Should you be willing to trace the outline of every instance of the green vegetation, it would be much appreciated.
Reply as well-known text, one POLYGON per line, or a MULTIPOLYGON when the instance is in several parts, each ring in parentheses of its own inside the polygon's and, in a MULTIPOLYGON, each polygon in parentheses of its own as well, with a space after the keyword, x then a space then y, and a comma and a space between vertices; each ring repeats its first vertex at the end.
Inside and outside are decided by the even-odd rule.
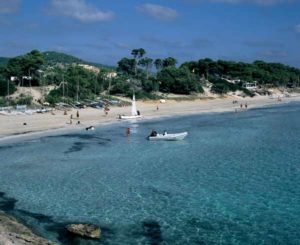
POLYGON ((0 96, 6 96, 8 95, 8 91, 11 94, 15 92, 16 90, 16 89, 15 85, 4 77, 1 73, 1 68, 0 71, 0 96), (8 82, 6 81, 9 81, 9 91, 8 90, 8 82))
POLYGON ((161 70, 157 75, 157 79, 161 82, 160 86, 160 90, 163 92, 167 93, 184 94, 189 94, 193 92, 203 92, 203 88, 202 88, 196 75, 190 72, 186 67, 176 68, 176 67, 172 65, 161 70))
POLYGON ((7 64, 9 60, 9 58, 4 57, 0 57, 0 67, 5 67, 7 64))
MULTIPOLYGON (((261 61, 256 61, 251 64, 247 63, 218 60, 216 61, 207 58, 183 63, 178 68, 176 58, 170 57, 153 59, 146 56, 148 52, 141 48, 131 50, 131 57, 123 57, 117 64, 116 69, 98 64, 89 63, 70 55, 54 52, 41 52, 34 50, 27 54, 9 59, 4 58, 0 59, 0 82, 0 96, 7 96, 7 81, 14 76, 14 82, 10 82, 10 94, 16 90, 16 86, 38 86, 51 85, 55 87, 45 96, 45 100, 52 104, 59 102, 73 103, 77 101, 92 100, 104 95, 119 95, 131 97, 133 93, 139 98, 158 99, 157 92, 170 93, 182 95, 191 95, 204 92, 202 85, 210 85, 211 92, 218 94, 225 94, 229 92, 242 91, 246 97, 255 95, 241 85, 245 82, 255 82, 262 87, 299 87, 300 70, 299 69, 276 63, 268 63, 261 61), (82 67, 77 64, 85 64, 94 65, 91 69, 82 67)), ((33 98, 21 96, 14 103, 30 104, 33 98)))
POLYGON ((55 66, 58 64, 69 64, 76 63, 74 64, 87 63, 82 60, 73 56, 66 54, 52 51, 48 51, 43 53, 45 61, 45 65, 48 66, 55 66))
POLYGON ((237 62, 220 60, 216 61, 207 58, 205 59, 201 59, 198 61, 187 62, 181 65, 189 68, 189 70, 201 77, 219 77, 231 79, 239 79, 244 81, 251 82, 257 81, 259 85, 264 85, 268 84, 271 86, 299 86, 299 82, 300 70, 289 66, 277 63, 269 63, 262 61, 256 61, 251 64, 249 63, 237 62))
POLYGON ((253 97, 254 95, 254 93, 245 88, 241 87, 241 84, 237 84, 231 83, 223 79, 214 77, 210 77, 209 80, 212 84, 211 91, 218 94, 225 94, 229 92, 234 92, 238 90, 243 91, 245 95, 253 97))
POLYGON ((13 104, 18 105, 31 105, 33 98, 32 96, 24 95, 25 94, 20 94, 14 102, 13 100, 13 104))
POLYGON ((24 85, 39 85, 39 80, 37 76, 39 70, 43 64, 44 63, 44 59, 43 54, 36 50, 34 50, 29 53, 23 56, 19 56, 11 59, 9 60, 5 69, 2 75, 6 77, 6 79, 10 79, 11 77, 15 77, 15 81, 24 85))
POLYGON ((46 99, 51 104, 63 101, 66 102, 75 101, 79 101, 85 99, 94 99, 98 93, 103 91, 103 83, 104 81, 101 73, 98 75, 83 68, 78 66, 70 66, 65 69, 60 69, 59 73, 51 71, 45 78, 48 82, 52 79, 52 83, 58 86, 49 93, 46 99))
POLYGON ((5 97, 0 97, 0 107, 3 107, 7 105, 7 99, 6 101, 5 97))
POLYGON ((192 73, 185 67, 176 68, 177 60, 171 56, 164 59, 157 59, 153 61, 153 59, 145 56, 146 52, 143 48, 132 50, 133 58, 123 57, 118 63, 117 71, 118 73, 118 78, 111 81, 112 89, 109 91, 113 94, 123 94, 126 96, 131 96, 132 92, 130 91, 135 91, 136 94, 139 94, 145 98, 157 98, 153 92, 160 91, 165 93, 188 94, 195 92, 203 92, 203 89, 199 81, 199 77, 192 73), (155 66, 157 73, 155 74, 151 73, 153 65, 155 66))
POLYGON ((85 64, 90 65, 101 68, 110 69, 114 69, 114 67, 109 66, 92 62, 88 62, 78 58, 71 55, 66 54, 58 52, 52 51, 46 51, 48 52, 43 52, 45 63, 44 65, 47 67, 48 66, 55 66, 58 64, 66 65, 79 64, 85 64))

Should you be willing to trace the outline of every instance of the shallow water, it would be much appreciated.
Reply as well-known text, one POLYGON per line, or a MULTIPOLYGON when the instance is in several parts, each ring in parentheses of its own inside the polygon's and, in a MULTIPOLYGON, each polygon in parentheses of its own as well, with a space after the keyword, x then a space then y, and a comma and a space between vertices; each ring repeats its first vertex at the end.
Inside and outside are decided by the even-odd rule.
POLYGON ((94 131, 85 131, 75 134, 45 137, 0 147, 1 162, 0 183, 0 190, 4 192, 0 197, 0 208, 15 214, 41 234, 52 240, 67 244, 300 244, 300 150, 300 103, 295 103, 281 106, 252 110, 241 113, 210 114, 153 121, 117 124, 113 126, 99 127, 94 131), (103 237, 99 242, 93 241, 73 240, 65 236, 62 227, 67 222, 90 222, 100 225, 103 231, 103 237), (170 132, 188 131, 190 135, 182 142, 150 142, 145 139, 152 128, 162 132, 165 128, 170 132), (130 127, 133 133, 129 138, 125 136, 125 127, 130 127))

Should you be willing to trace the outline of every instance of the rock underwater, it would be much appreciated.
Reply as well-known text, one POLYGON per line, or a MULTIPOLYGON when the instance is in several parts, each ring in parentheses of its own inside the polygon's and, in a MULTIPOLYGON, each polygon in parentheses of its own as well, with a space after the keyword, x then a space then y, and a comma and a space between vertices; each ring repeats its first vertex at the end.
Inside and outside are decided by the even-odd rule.
POLYGON ((66 229, 71 233, 82 237, 85 238, 99 239, 101 235, 101 231, 100 227, 97 226, 92 224, 70 224, 66 226, 66 229))

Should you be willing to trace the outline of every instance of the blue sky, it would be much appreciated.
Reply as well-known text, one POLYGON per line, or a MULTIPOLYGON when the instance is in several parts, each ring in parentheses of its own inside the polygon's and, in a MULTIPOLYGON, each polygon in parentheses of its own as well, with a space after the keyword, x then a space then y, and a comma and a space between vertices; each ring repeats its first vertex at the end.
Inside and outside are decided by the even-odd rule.
POLYGON ((23 54, 33 49, 44 51, 57 51, 71 54, 86 60, 105 64, 114 65, 123 57, 130 57, 131 50, 135 48, 144 48, 147 52, 146 56, 153 58, 175 57, 180 63, 185 61, 196 60, 207 57, 214 59, 220 59, 251 62, 258 59, 274 62, 280 62, 300 68, 300 0, 155 0, 151 1, 137 0, 0 0, 0 56, 10 57, 23 54))

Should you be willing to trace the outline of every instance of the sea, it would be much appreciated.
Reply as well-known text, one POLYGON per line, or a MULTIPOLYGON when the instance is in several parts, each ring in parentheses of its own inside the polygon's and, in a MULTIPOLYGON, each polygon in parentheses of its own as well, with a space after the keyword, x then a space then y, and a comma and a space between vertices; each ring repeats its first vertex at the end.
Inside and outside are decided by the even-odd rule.
POLYGON ((113 125, 97 126, 94 131, 79 131, 57 135, 44 136, 12 143, 2 144, 0 148, 0 209, 13 215, 44 237, 60 244, 114 244, 147 244, 151 245, 180 244, 300 244, 300 103, 292 103, 255 109, 239 112, 213 113, 148 120, 119 122, 113 125), (68 223, 92 223, 101 227, 102 235, 101 240, 83 240, 69 235, 64 228, 68 223), (188 131, 188 136, 182 141, 166 142, 151 142, 146 139, 152 129, 162 132, 166 129, 169 133, 188 131), (127 126, 131 129, 130 137, 125 134, 127 126))

